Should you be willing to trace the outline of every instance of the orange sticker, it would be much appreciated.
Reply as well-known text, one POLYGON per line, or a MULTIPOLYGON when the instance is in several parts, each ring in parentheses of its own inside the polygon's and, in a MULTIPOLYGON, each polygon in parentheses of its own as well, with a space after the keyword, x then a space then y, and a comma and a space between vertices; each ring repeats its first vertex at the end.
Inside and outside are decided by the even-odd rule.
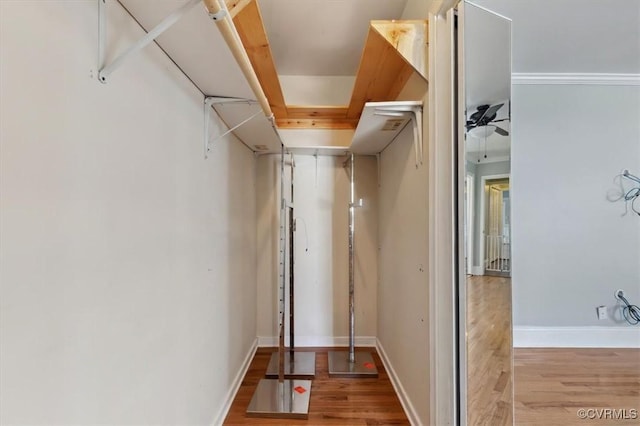
POLYGON ((306 392, 306 390, 305 388, 301 386, 298 386, 293 389, 297 392, 297 393, 302 394, 306 392))
POLYGON ((365 368, 370 369, 372 369, 376 366, 372 363, 370 362, 366 362, 363 364, 365 368))

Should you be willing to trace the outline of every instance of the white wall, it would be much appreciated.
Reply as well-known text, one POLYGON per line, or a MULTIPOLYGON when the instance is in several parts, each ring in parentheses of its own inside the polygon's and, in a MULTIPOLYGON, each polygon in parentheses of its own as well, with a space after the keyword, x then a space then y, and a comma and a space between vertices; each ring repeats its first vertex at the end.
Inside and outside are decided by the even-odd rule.
POLYGON ((379 239, 380 239, 378 301, 378 340, 395 376, 405 392, 406 398, 423 424, 427 424, 429 417, 429 298, 428 275, 428 168, 424 165, 416 169, 412 130, 408 126, 381 155, 379 239))
POLYGON ((257 276, 256 280, 258 301, 256 313, 257 323, 257 336, 262 339, 273 338, 278 335, 277 318, 278 307, 277 300, 278 276, 279 272, 278 268, 279 258, 278 259, 280 192, 280 155, 263 155, 257 158, 256 175, 256 206, 257 224, 256 228, 257 258, 257 276))
MULTIPOLYGON (((116 71, 106 86, 96 81, 98 2, 86 1, 0 1, 0 231, 0 423, 8 424, 213 424, 255 340, 255 161, 251 152, 238 142, 228 138, 216 144, 207 162, 202 158, 202 95, 154 45, 116 71)), ((109 32, 113 36, 109 48, 124 48, 144 33, 116 2, 109 2, 109 32)))
MULTIPOLYGON (((349 176, 343 167, 344 157, 295 155, 294 196, 295 216, 298 220, 295 244, 295 316, 296 346, 319 346, 346 345, 348 333, 348 224, 349 176)), ((356 156, 356 197, 364 199, 364 207, 356 211, 356 274, 355 278, 356 306, 356 344, 374 344, 376 335, 377 275, 377 166, 375 157, 356 156)), ((277 299, 278 273, 272 266, 277 258, 280 156, 271 155, 258 158, 258 242, 259 246, 258 291, 258 334, 262 345, 274 345, 277 334, 277 299), (278 190, 268 190, 275 186, 278 190)), ((289 178, 285 182, 285 194, 289 193, 289 178)), ((290 173, 288 163, 284 174, 290 173)))
POLYGON ((402 14, 401 19, 425 19, 429 12, 431 7, 434 7, 433 3, 435 3, 438 1, 430 0, 407 0, 405 7, 402 14))
POLYGON ((614 291, 619 288, 626 290, 630 302, 639 304, 640 293, 640 216, 628 214, 623 217, 624 204, 607 201, 607 194, 616 188, 614 178, 625 168, 640 173, 640 87, 568 85, 515 85, 513 97, 512 197, 513 245, 513 304, 514 326, 557 327, 613 326, 630 327, 619 319, 620 312, 615 308, 614 291), (603 304, 609 307, 611 316, 618 319, 597 321, 595 307, 603 304))
POLYGON ((475 0, 474 2, 513 20, 513 73, 622 73, 637 74, 640 70, 640 3, 636 0, 475 0))
POLYGON ((354 136, 355 130, 351 129, 293 129, 279 129, 279 133, 282 139, 284 145, 288 148, 310 148, 327 147, 348 149, 354 136))

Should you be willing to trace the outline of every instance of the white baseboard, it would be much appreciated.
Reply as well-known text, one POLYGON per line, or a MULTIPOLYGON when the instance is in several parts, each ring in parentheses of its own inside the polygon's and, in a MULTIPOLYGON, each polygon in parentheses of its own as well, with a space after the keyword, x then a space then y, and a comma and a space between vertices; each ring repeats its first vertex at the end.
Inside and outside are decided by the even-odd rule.
MULTIPOLYGON (((347 336, 295 336, 295 347, 345 347, 349 345, 349 340, 347 336)), ((376 347, 376 337, 370 336, 355 336, 355 345, 363 347, 376 347)), ((278 338, 273 336, 258 336, 258 347, 274 347, 278 345, 278 338)), ((288 346, 289 342, 288 336, 285 340, 285 346, 288 346)))
POLYGON ((258 339, 256 338, 253 343, 244 359, 240 369, 236 375, 225 397, 225 401, 223 406, 219 411, 213 421, 212 426, 222 425, 230 409, 234 399, 239 389, 243 379, 246 374, 258 348, 258 339))
POLYGON ((636 326, 620 327, 599 327, 595 326, 575 327, 538 327, 517 326, 513 327, 513 347, 565 347, 588 348, 640 348, 640 327, 636 326))
POLYGON ((397 375, 394 370, 380 341, 376 338, 376 348, 386 370, 394 389, 400 400, 402 406, 412 426, 413 425, 420 425, 419 419, 415 409, 412 404, 407 395, 397 375))

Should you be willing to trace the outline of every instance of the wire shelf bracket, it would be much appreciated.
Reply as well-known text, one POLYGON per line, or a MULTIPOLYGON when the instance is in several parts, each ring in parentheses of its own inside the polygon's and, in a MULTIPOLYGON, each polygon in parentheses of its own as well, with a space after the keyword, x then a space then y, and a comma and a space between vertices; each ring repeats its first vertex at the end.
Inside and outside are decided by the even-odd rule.
POLYGON ((151 30, 112 61, 108 64, 105 64, 106 47, 107 39, 106 23, 107 17, 107 9, 106 0, 98 0, 99 6, 99 65, 98 80, 102 83, 106 83, 110 75, 124 63, 128 59, 152 42, 160 35, 178 21, 197 4, 202 0, 188 0, 181 6, 169 15, 151 30))
POLYGON ((374 115, 389 117, 404 118, 409 118, 412 122, 414 141, 414 146, 416 161, 416 168, 421 164, 423 164, 423 144, 422 137, 423 133, 422 122, 422 118, 423 110, 421 105, 397 105, 393 106, 389 106, 379 107, 375 109, 374 115))
POLYGON ((248 117, 236 125, 230 128, 223 133, 210 140, 209 133, 211 117, 210 110, 214 105, 233 104, 246 104, 250 105, 257 104, 257 101, 249 99, 225 97, 213 96, 206 96, 204 99, 204 156, 206 160, 210 151, 212 143, 216 142, 243 125, 261 113, 263 110, 259 110, 248 117))

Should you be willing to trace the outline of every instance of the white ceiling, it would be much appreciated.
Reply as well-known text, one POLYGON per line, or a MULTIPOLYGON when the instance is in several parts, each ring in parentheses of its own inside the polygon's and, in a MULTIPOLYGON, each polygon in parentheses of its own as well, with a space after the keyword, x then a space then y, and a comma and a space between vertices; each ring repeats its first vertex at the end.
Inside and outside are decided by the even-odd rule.
POLYGON ((473 0, 478 4, 512 19, 513 23, 513 72, 520 73, 640 73, 640 0, 473 0))
MULTIPOLYGON (((511 77, 511 65, 510 61, 511 51, 510 43, 511 35, 511 24, 509 20, 489 12, 472 4, 467 4, 464 10, 464 59, 463 64, 464 72, 465 108, 467 112, 467 118, 474 113, 479 105, 494 105, 500 103, 504 104, 497 112, 497 119, 509 118, 509 108, 511 77)), ((504 136, 495 133, 485 138, 478 138, 468 135, 465 144, 465 148, 469 161, 480 159, 482 163, 486 152, 489 161, 498 158, 507 158, 510 153, 510 135, 504 136)), ((503 121, 495 124, 505 130, 510 131, 509 121, 503 121)))
POLYGON ((467 107, 474 109, 479 105, 509 101, 510 97, 511 62, 511 50, 510 43, 511 25, 510 21, 473 5, 467 4, 464 11, 464 52, 465 94, 467 107))
POLYGON ((400 19, 408 0, 259 0, 259 5, 277 70, 279 75, 304 75, 345 76, 356 74, 368 30, 370 20, 383 19, 400 19))

